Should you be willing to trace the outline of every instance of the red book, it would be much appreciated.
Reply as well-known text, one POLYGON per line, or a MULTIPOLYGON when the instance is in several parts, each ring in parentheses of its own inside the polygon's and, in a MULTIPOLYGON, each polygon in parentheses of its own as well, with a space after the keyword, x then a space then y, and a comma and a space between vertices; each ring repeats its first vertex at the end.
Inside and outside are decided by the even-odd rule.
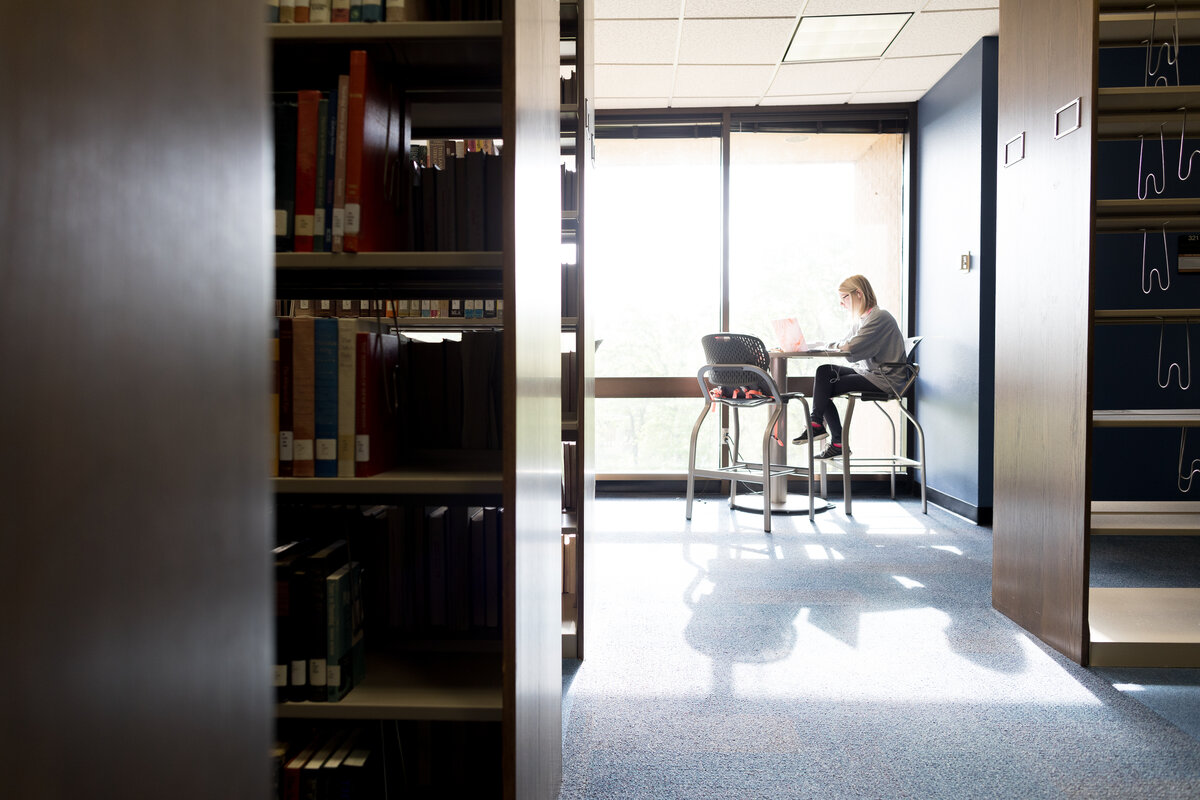
POLYGON ((347 133, 346 140, 344 250, 348 252, 385 251, 395 249, 395 216, 392 196, 385 181, 389 163, 395 163, 400 155, 401 112, 390 107, 389 93, 370 62, 366 50, 353 50, 350 59, 347 133))
POLYGON ((294 251, 299 252, 312 252, 315 220, 315 207, 318 146, 318 115, 320 92, 313 90, 298 91, 295 221, 295 234, 294 251))
POLYGON ((399 341, 397 335, 372 332, 358 332, 356 336, 355 393, 355 477, 368 477, 393 467, 395 428, 395 412, 392 402, 395 396, 395 384, 390 384, 398 357, 399 341))

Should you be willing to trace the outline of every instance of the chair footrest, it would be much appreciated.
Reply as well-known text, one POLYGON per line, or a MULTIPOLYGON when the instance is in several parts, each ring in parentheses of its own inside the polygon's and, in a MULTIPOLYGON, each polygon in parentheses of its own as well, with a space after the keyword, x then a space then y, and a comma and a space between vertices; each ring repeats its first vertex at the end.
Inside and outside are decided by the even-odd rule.
MULTIPOLYGON (((763 471, 761 465, 751 464, 738 464, 723 468, 705 469, 697 468, 693 470, 693 476, 717 479, 727 479, 734 476, 743 481, 761 482, 763 471)), ((779 478, 801 473, 796 472, 802 468, 772 464, 769 478, 779 478)))
MULTIPOLYGON (((857 457, 852 455, 849 459, 850 468, 861 467, 921 467, 920 461, 900 456, 873 456, 857 457)), ((820 464, 834 467, 840 470, 842 463, 842 458, 820 460, 820 464)))

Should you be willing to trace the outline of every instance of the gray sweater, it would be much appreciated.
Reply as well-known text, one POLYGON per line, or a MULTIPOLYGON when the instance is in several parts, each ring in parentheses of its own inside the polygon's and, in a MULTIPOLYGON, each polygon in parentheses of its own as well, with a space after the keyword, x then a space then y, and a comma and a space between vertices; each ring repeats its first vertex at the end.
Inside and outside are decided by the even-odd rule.
POLYGON ((889 377, 898 389, 905 376, 902 369, 882 367, 884 363, 901 363, 906 361, 905 343, 895 318, 887 311, 876 306, 853 323, 845 337, 834 345, 838 348, 847 351, 846 357, 855 371, 865 376, 881 389, 887 390, 889 377))

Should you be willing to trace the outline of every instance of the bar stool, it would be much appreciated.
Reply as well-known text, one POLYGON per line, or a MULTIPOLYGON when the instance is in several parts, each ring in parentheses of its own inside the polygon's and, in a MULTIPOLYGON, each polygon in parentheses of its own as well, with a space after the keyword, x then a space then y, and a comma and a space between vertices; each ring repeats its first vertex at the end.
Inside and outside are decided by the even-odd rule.
POLYGON ((809 520, 815 516, 813 449, 808 448, 808 468, 770 463, 770 447, 776 424, 786 409, 787 402, 797 400, 803 404, 806 425, 810 419, 809 403, 803 394, 781 392, 769 372, 770 362, 767 350, 761 339, 745 334, 721 333, 701 337, 707 363, 697 371, 697 380, 705 405, 693 428, 690 439, 687 486, 686 519, 691 519, 694 494, 694 481, 697 476, 730 480, 730 506, 735 508, 738 481, 762 484, 764 532, 771 532, 771 480, 795 474, 808 475, 809 520), (704 419, 718 404, 732 410, 731 429, 723 443, 729 452, 729 466, 712 469, 696 468, 697 441, 704 419), (740 409, 770 405, 770 412, 762 437, 762 462, 741 461, 739 450, 740 429, 738 414, 740 409))
MULTIPOLYGON (((914 359, 914 350, 924 337, 916 336, 905 339, 906 362, 883 364, 900 370, 901 378, 889 379, 887 390, 849 392, 844 395, 848 400, 843 426, 843 455, 832 462, 841 468, 846 515, 852 515, 851 466, 884 466, 889 468, 891 498, 896 499, 896 473, 899 468, 918 467, 920 472, 922 512, 927 514, 925 444, 923 428, 906 406, 905 399, 911 397, 914 385, 919 372, 919 366, 914 359), (892 430, 892 452, 891 456, 867 457, 851 457, 850 432, 855 405, 859 400, 872 402, 888 420, 892 430), (914 459, 901 455, 898 431, 894 421, 882 404, 889 402, 896 402, 901 414, 916 429, 918 445, 918 458, 914 459)), ((821 482, 823 493, 826 486, 826 470, 828 461, 821 462, 821 482)))

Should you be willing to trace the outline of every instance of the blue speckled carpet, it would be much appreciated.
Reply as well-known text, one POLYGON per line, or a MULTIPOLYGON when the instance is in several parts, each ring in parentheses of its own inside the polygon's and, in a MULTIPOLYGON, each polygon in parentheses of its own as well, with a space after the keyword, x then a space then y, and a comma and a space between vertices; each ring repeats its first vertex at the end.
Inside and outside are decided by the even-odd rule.
POLYGON ((1200 798, 1200 741, 1134 695, 1195 713, 1199 671, 1090 671, 1051 651, 991 607, 991 533, 932 506, 925 517, 917 501, 856 498, 854 519, 844 517, 840 505, 811 524, 806 517, 774 517, 774 534, 764 535, 760 515, 730 511, 724 497, 698 500, 691 523, 685 522, 682 498, 600 498, 587 536, 586 661, 564 663, 564 800, 640 798, 1200 798))

